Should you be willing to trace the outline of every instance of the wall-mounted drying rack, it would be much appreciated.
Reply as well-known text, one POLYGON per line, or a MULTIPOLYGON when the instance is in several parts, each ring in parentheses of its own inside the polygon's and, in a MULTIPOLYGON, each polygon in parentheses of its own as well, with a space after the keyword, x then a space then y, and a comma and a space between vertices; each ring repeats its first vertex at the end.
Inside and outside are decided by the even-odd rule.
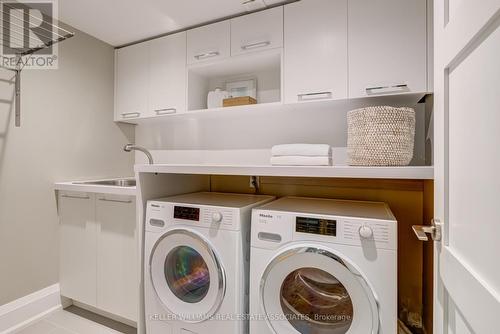
MULTIPOLYGON (((23 61, 23 57, 28 57, 40 50, 46 49, 57 43, 65 40, 74 36, 74 33, 67 30, 53 23, 54 19, 44 13, 42 18, 33 15, 28 11, 23 12, 22 18, 10 14, 11 10, 19 9, 18 7, 14 8, 8 3, 2 3, 0 9, 2 25, 7 24, 2 19, 8 15, 10 28, 7 34, 4 26, 0 40, 0 47, 2 50, 0 68, 6 69, 15 73, 15 126, 20 128, 21 122, 21 72, 27 62, 23 61), (32 20, 39 20, 40 25, 36 34, 30 33, 30 30, 26 28, 32 20), (4 54, 5 50, 9 51, 7 56, 4 54), (9 66, 4 64, 16 64, 13 66, 9 66)), ((31 8, 25 7, 29 10, 31 8)))

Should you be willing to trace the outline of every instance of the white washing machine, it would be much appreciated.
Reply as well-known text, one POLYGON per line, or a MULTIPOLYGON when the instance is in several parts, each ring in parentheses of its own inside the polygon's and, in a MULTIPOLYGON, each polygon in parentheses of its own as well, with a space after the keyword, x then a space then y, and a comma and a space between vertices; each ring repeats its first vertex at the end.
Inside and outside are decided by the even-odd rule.
POLYGON ((397 221, 385 203, 290 197, 285 197, 253 210, 252 221, 250 295, 250 334, 396 334, 397 314, 397 221))
POLYGON ((202 192, 148 201, 145 225, 145 238, 144 281, 146 330, 147 334, 200 334, 213 333, 230 334, 248 332, 248 321, 240 317, 248 311, 248 287, 251 208, 271 201, 275 197, 267 196, 202 192))

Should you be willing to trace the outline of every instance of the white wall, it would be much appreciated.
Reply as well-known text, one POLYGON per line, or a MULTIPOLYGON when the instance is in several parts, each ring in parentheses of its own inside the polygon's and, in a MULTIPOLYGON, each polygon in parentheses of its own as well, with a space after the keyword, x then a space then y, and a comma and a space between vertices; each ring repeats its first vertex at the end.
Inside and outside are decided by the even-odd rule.
POLYGON ((113 121, 113 72, 114 52, 112 47, 83 33, 76 31, 76 37, 59 44, 59 70, 25 70, 22 74, 22 128, 14 128, 13 84, 8 82, 13 73, 0 69, 0 305, 50 285, 58 281, 58 220, 53 182, 97 177, 126 176, 132 175, 133 155, 123 152, 121 148, 126 143, 133 140, 133 126, 117 126, 113 121))

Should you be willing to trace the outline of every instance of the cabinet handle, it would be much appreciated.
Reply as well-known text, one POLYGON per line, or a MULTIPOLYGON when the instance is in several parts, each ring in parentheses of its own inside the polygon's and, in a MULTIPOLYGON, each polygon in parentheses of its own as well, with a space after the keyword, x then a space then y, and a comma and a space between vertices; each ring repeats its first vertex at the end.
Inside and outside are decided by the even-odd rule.
POLYGON ((409 91, 408 86, 407 84, 395 84, 397 85, 378 86, 368 87, 365 89, 367 93, 367 94, 388 93, 402 91, 409 91))
POLYGON ((331 92, 318 92, 316 93, 312 93, 298 94, 298 100, 301 101, 321 100, 326 99, 331 99, 333 95, 333 93, 331 92))
POLYGON ((110 202, 123 203, 132 203, 132 200, 119 200, 113 199, 99 198, 100 201, 110 202))
POLYGON ((122 113, 122 118, 130 119, 131 118, 136 118, 140 116, 142 114, 139 112, 128 112, 126 113, 122 113))
POLYGON ((84 196, 68 195, 64 194, 60 196, 64 198, 79 199, 90 199, 90 197, 88 196, 84 196))
POLYGON ((249 44, 247 44, 240 47, 244 50, 247 50, 259 48, 264 47, 271 45, 271 42, 269 41, 262 41, 264 42, 260 42, 249 44))
POLYGON ((209 52, 193 56, 198 60, 202 60, 203 59, 215 57, 220 55, 221 54, 217 51, 211 51, 213 52, 209 52))
POLYGON ((177 112, 176 108, 165 108, 161 109, 156 109, 154 110, 157 115, 161 115, 174 114, 177 112))

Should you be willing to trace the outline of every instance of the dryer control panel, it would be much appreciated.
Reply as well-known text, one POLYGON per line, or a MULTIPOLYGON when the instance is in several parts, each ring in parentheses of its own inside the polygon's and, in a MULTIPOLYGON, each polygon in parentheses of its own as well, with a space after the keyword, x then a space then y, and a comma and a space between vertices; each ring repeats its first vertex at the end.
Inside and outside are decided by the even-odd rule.
POLYGON ((331 216, 255 209, 252 216, 252 246, 272 249, 277 248, 286 243, 294 241, 315 241, 384 249, 397 250, 397 225, 396 221, 351 217, 331 216))

